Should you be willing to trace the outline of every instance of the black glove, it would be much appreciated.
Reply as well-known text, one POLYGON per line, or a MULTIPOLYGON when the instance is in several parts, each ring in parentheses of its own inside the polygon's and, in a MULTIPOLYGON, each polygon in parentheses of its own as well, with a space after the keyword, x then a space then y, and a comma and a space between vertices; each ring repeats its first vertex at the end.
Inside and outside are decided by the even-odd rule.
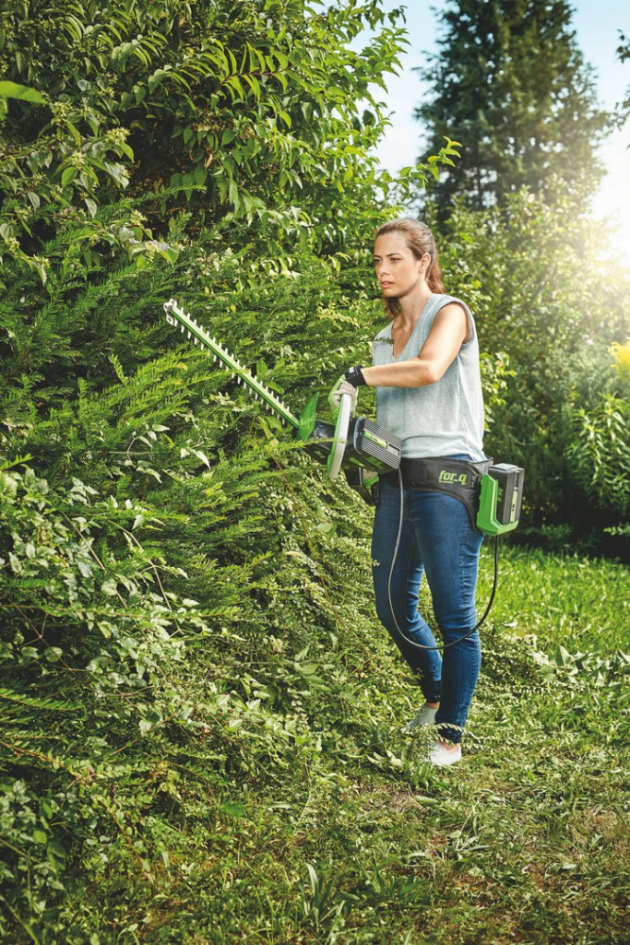
POLYGON ((354 366, 345 371, 345 380, 354 387, 365 386, 366 384, 362 371, 362 367, 358 366, 354 366))

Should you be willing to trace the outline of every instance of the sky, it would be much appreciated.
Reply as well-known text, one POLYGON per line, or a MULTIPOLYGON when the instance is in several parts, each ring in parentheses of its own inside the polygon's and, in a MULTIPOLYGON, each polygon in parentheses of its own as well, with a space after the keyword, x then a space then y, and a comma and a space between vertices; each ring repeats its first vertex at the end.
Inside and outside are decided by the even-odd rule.
MULTIPOLYGON (((376 151, 383 167, 394 173, 402 167, 415 163, 421 154, 421 125, 413 117, 414 109, 429 90, 414 68, 426 64, 425 52, 437 52, 436 40, 439 30, 436 12, 446 5, 442 0, 409 0, 406 4, 406 23, 410 44, 402 58, 401 75, 387 77, 388 95, 378 94, 386 104, 392 123, 376 151)), ((619 45, 619 31, 630 37, 630 2, 626 0, 578 0, 572 4, 574 12, 572 23, 584 60, 595 69, 600 103, 611 110, 623 97, 630 86, 630 60, 623 64, 616 59, 616 50, 619 45)), ((611 134, 598 153, 608 171, 594 202, 594 210, 597 216, 613 217, 620 226, 620 236, 630 249, 630 119, 624 128, 611 134)), ((404 0, 381 0, 382 10, 389 11, 403 5, 404 0)))

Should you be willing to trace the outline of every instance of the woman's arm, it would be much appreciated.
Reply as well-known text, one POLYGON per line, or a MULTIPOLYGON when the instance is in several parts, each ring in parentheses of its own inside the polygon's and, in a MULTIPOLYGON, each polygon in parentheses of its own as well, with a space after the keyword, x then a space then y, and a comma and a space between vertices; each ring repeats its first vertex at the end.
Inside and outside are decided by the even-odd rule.
POLYGON ((363 376, 367 385, 373 387, 380 386, 410 388, 425 386, 439 381, 455 358, 464 342, 469 339, 470 329, 466 313, 462 306, 456 303, 448 303, 437 315, 426 340, 418 356, 399 363, 362 368, 363 376))

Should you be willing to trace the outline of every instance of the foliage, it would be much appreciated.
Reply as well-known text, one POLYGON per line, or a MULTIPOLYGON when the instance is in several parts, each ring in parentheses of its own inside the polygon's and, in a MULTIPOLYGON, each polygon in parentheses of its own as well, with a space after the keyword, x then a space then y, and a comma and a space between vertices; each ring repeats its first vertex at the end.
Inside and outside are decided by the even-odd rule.
POLYGON ((493 408, 494 422, 486 440, 490 454, 504 457, 526 468, 525 525, 536 528, 570 524, 582 537, 613 524, 608 513, 624 514, 601 487, 596 511, 584 489, 584 476, 571 474, 577 469, 572 451, 578 410, 600 415, 603 398, 624 399, 629 394, 622 365, 630 323, 626 291, 619 289, 629 278, 617 261, 606 226, 574 211, 572 195, 557 195, 554 209, 541 198, 524 191, 507 200, 507 215, 496 207, 480 213, 457 204, 442 237, 442 260, 448 273, 447 290, 473 301, 482 348, 507 353, 511 375, 506 378, 500 404, 493 408), (616 353, 617 372, 611 368, 610 346, 616 353))
MULTIPOLYGON (((5 686, 1 697, 12 710, 2 740, 4 841, 9 851, 2 895, 12 916, 30 915, 25 927, 38 940, 54 927, 55 901, 67 891, 65 869, 81 861, 97 874, 126 856, 115 835, 128 836, 132 860, 151 873, 152 829, 137 809, 135 769, 146 771, 158 811, 162 798, 177 795, 177 769, 153 776, 152 752, 160 753, 162 740, 178 758, 180 737, 194 747, 199 739, 213 759, 218 785, 244 770, 264 779, 268 765, 306 764, 314 749, 308 730, 309 712, 329 687, 309 657, 336 631, 344 608, 337 585, 351 591, 357 580, 348 566, 361 560, 348 535, 355 530, 341 513, 344 499, 308 476, 293 444, 281 445, 279 422, 261 415, 221 371, 214 371, 187 346, 169 353, 173 338, 160 313, 167 293, 180 289, 245 361, 252 357, 266 383, 297 383, 298 392, 337 373, 355 351, 340 347, 339 329, 357 328, 361 296, 346 313, 334 301, 343 294, 330 267, 314 258, 292 277, 275 276, 253 291, 240 283, 247 258, 218 260, 211 243, 190 249, 166 276, 156 262, 139 271, 126 265, 97 288, 87 278, 84 290, 66 282, 40 310, 31 286, 32 319, 16 317, 11 296, 5 314, 3 449, 17 469, 29 449, 50 482, 34 472, 5 472, 0 576, 5 617, 1 625, 5 686), (93 306, 99 311, 92 338, 85 333, 85 313, 93 306), (321 544, 328 546, 325 566, 311 557, 321 544), (321 296, 317 313, 312 313, 313 294, 321 296), (92 834, 103 838, 92 851, 92 834)), ((359 568, 360 598, 367 600, 364 568, 359 568)), ((155 842, 165 851, 157 815, 155 842)), ((29 292, 21 280, 13 291, 29 292)))
POLYGON ((36 104, 44 104, 44 100, 40 94, 31 89, 13 82, 2 81, 0 84, 0 122, 6 118, 8 111, 8 99, 15 99, 30 102, 36 104))
POLYGON ((630 377, 630 338, 624 345, 617 342, 613 342, 610 351, 613 357, 614 365, 615 369, 621 378, 625 376, 630 377))
POLYGON ((184 725, 192 710, 183 693, 170 687, 165 666, 174 671, 184 657, 182 630, 204 631, 205 625, 190 604, 164 592, 161 579, 169 569, 159 557, 150 558, 134 533, 145 513, 137 503, 98 499, 96 491, 74 476, 63 491, 50 490, 48 483, 19 461, 0 473, 0 549, 2 625, 0 648, 4 685, 0 693, 4 720, 0 751, 3 777, 0 788, 3 845, 8 854, 2 866, 2 899, 15 917, 24 909, 37 918, 45 910, 47 901, 64 890, 63 872, 78 843, 103 816, 124 829, 98 783, 102 776, 95 769, 112 755, 112 741, 126 742, 147 734, 155 725, 184 725))
POLYGON ((430 150, 448 134, 461 142, 461 159, 444 171, 431 194, 439 207, 441 220, 448 216, 455 196, 465 198, 466 204, 479 210, 495 203, 503 207, 509 197, 524 187, 554 204, 557 182, 566 183, 582 201, 596 190, 603 171, 596 154, 597 144, 608 124, 608 117, 597 105, 592 71, 584 62, 571 29, 572 8, 563 0, 511 0, 499 4, 475 0, 453 0, 438 15, 443 29, 438 51, 421 75, 431 86, 431 97, 417 108, 416 115, 427 129, 430 150))
POLYGON ((573 421, 574 437, 568 449, 568 456, 573 477, 582 487, 595 507, 610 509, 626 520, 630 505, 630 405, 628 400, 608 396, 602 398, 598 409, 588 412, 582 408, 575 412, 573 421))
MULTIPOLYGON (((60 888, 49 881, 45 911, 20 912, 22 921, 4 929, 8 941, 68 941, 227 942, 246 935, 250 941, 379 941, 385 933, 392 941, 453 941, 465 934, 500 941, 538 936, 570 941, 577 922, 582 942, 595 942, 604 923, 609 941, 623 941, 628 897, 627 764, 628 659, 617 653, 628 618, 627 571, 616 564, 513 550, 503 554, 501 592, 491 626, 484 631, 485 660, 480 689, 471 721, 465 762, 456 772, 430 771, 422 762, 426 738, 405 739, 399 732, 400 722, 416 705, 420 692, 393 656, 385 636, 365 624, 370 653, 358 652, 359 639, 345 621, 342 634, 311 639, 308 655, 291 651, 291 634, 244 643, 236 615, 224 622, 228 631, 197 646, 189 639, 188 659, 172 683, 196 704, 185 738, 158 725, 136 740, 100 749, 97 741, 88 741, 83 751, 95 768, 78 781, 27 796, 23 782, 3 791, 4 823, 16 824, 9 842, 26 844, 39 890, 47 868, 60 888), (67 838, 71 830, 80 873, 54 843, 51 834, 67 838), (42 833, 47 833, 47 850, 56 868, 48 867, 42 833)), ((482 594, 489 592, 489 555, 482 562, 482 594)), ((38 709, 49 725, 59 706, 38 709)), ((58 687, 64 675, 57 669, 50 688, 58 687)))
POLYGON ((192 4, 184 0, 110 0, 106 4, 31 1, 3 6, 0 21, 0 71, 11 81, 28 84, 48 105, 43 108, 27 99, 13 102, 0 132, 0 191, 3 196, 0 233, 6 253, 34 266, 44 280, 50 263, 40 247, 70 223, 82 226, 89 251, 107 258, 108 243, 127 235, 139 252, 144 242, 168 253, 163 239, 173 215, 186 211, 188 231, 219 223, 246 242, 257 234, 315 246, 351 241, 379 218, 375 200, 377 192, 389 207, 401 186, 404 192, 425 182, 439 155, 427 167, 407 168, 397 181, 377 170, 378 160, 370 151, 388 122, 382 106, 374 98, 373 87, 384 88, 385 76, 396 69, 403 40, 397 11, 386 17, 376 0, 343 0, 325 9, 299 0, 206 0, 192 4), (124 212, 116 228, 98 213, 99 206, 112 204, 124 212), (356 52, 350 42, 367 25, 376 31, 366 48, 356 52), (128 192, 134 205, 118 204, 122 192, 128 192))
MULTIPOLYGON (((630 59, 630 42, 626 36, 620 32, 620 45, 617 50, 617 56, 620 61, 624 62, 630 59)), ((626 91, 626 97, 619 105, 618 121, 623 124, 630 114, 630 86, 626 91)))

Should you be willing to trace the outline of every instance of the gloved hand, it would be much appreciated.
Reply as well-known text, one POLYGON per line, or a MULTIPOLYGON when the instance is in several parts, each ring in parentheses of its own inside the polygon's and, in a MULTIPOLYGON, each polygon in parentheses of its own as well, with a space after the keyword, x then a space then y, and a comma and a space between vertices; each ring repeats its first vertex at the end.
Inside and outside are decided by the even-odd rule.
POLYGON ((351 411, 354 413, 356 406, 358 395, 358 389, 343 377, 339 381, 337 386, 332 391, 330 397, 332 406, 338 410, 342 395, 350 395, 351 399, 351 411))
POLYGON ((356 406, 358 391, 356 389, 366 383, 360 366, 353 366, 339 379, 333 388, 329 396, 329 402, 334 411, 338 409, 342 395, 350 395, 352 399, 351 404, 351 410, 353 414, 356 406))
POLYGON ((357 366, 349 368, 344 375, 343 373, 328 396, 328 402, 333 410, 338 410, 340 401, 344 394, 349 394, 352 399, 352 414, 357 404, 357 387, 361 387, 365 382, 362 369, 357 366))

